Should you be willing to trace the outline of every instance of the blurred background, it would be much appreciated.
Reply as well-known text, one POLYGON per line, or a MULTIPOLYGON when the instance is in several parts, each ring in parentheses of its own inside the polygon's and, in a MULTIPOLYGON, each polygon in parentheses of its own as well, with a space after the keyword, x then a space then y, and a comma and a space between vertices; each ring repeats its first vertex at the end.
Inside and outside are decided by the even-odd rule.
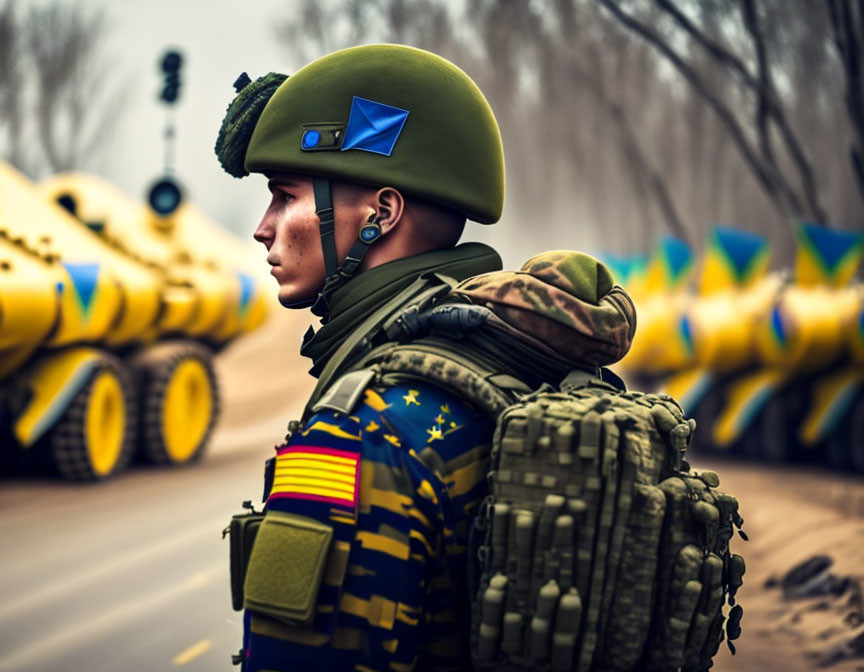
POLYGON ((297 350, 312 314, 282 310, 251 235, 270 198, 262 177, 236 181, 221 171, 212 148, 238 74, 289 73, 331 50, 358 44, 393 41, 429 49, 454 61, 476 80, 496 112, 506 147, 508 196, 503 220, 493 228, 468 224, 464 238, 493 244, 511 269, 545 249, 576 248, 602 257, 636 301, 640 325, 632 351, 617 369, 634 388, 666 390, 700 423, 690 462, 720 471, 721 487, 738 497, 751 541, 735 545, 749 562, 741 601, 744 631, 735 659, 723 646, 715 670, 864 670, 864 293, 861 280, 864 216, 864 8, 858 0, 259 0, 252 5, 219 1, 0 0, 0 460, 0 530, 4 548, 0 577, 0 670, 227 669, 240 643, 240 617, 229 607, 227 548, 219 533, 244 499, 259 500, 263 461, 300 409, 314 382, 297 350), (790 578, 789 569, 815 556, 816 560, 790 578))

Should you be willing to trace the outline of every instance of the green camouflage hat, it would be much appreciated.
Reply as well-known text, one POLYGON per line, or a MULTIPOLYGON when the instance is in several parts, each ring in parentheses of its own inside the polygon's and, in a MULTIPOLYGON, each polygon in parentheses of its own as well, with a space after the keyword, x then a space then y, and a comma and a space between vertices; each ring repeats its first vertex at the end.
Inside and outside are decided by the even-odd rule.
POLYGON ((499 130, 490 106, 475 83, 453 63, 427 51, 399 45, 371 45, 345 49, 316 60, 289 78, 275 91, 257 121, 245 155, 245 170, 252 172, 287 171, 377 186, 388 186, 463 213, 467 218, 486 224, 499 220, 504 200, 504 158, 499 130))
POLYGON ((246 73, 242 73, 234 84, 237 94, 227 109, 216 141, 215 152, 224 170, 234 177, 240 178, 250 175, 244 166, 246 152, 254 129, 266 104, 279 86, 287 79, 286 75, 272 72, 252 82, 246 73))
POLYGON ((621 287, 614 284, 612 275, 606 266, 587 254, 564 250, 546 252, 531 258, 517 272, 503 271, 484 274, 467 279, 456 286, 451 293, 456 297, 487 307, 511 329, 519 332, 530 340, 539 341, 556 354, 572 362, 593 366, 605 366, 620 360, 629 350, 636 329, 636 311, 631 299, 621 287))

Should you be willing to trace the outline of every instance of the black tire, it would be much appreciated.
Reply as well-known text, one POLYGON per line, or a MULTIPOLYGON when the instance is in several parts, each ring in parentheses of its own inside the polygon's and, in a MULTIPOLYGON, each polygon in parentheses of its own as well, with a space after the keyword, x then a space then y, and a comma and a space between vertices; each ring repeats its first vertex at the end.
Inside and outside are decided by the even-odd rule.
POLYGON ((219 393, 210 350, 198 343, 181 341, 158 344, 136 359, 136 368, 139 375, 139 391, 141 398, 139 444, 139 453, 143 460, 152 464, 177 466, 199 460, 205 451, 219 416, 219 393), (190 393, 203 392, 203 387, 207 387, 210 395, 210 413, 206 421, 200 424, 193 446, 188 446, 178 453, 177 449, 171 445, 171 439, 166 434, 163 420, 168 412, 169 388, 178 369, 185 362, 195 362, 201 373, 190 393))
POLYGON ((718 454, 718 448, 714 444, 711 437, 714 424, 722 408, 723 398, 723 386, 719 383, 707 392, 691 414, 696 421, 696 430, 691 440, 691 445, 687 453, 699 456, 718 454))
POLYGON ((833 468, 842 471, 847 471, 853 468, 851 457, 850 434, 844 429, 836 432, 828 438, 824 445, 824 454, 826 462, 833 468))
POLYGON ((864 396, 860 395, 848 416, 846 430, 844 433, 846 437, 846 446, 849 462, 852 468, 859 473, 864 474, 864 396))
MULTIPOLYGON (((130 374, 121 361, 111 355, 102 355, 101 360, 58 421, 49 431, 44 440, 46 451, 53 466, 62 478, 71 481, 92 481, 103 480, 115 475, 127 467, 134 452, 135 420, 135 405, 134 388, 130 374), (116 459, 110 459, 107 464, 94 461, 93 448, 88 437, 88 410, 111 416, 118 412, 110 407, 91 409, 91 404, 116 404, 114 397, 103 399, 98 390, 103 378, 115 379, 122 393, 123 409, 122 433, 116 453, 116 459)), ((113 441, 108 453, 114 453, 113 441)))
POLYGON ((765 459, 772 462, 782 463, 791 461, 795 458, 797 453, 787 395, 781 394, 770 399, 765 406, 756 421, 755 434, 759 436, 758 449, 765 459))

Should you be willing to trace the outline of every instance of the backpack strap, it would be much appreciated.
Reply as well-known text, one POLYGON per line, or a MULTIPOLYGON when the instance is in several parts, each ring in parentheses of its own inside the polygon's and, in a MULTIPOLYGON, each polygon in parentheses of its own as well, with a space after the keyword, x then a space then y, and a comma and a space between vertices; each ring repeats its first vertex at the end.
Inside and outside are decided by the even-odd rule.
POLYGON ((379 373, 381 383, 397 382, 406 378, 420 379, 449 391, 473 404, 480 410, 494 418, 505 408, 515 402, 519 396, 531 392, 531 388, 476 351, 446 339, 430 336, 407 344, 387 343, 372 351, 358 362, 358 366, 367 367, 372 365, 379 373))
POLYGON ((316 403, 311 406, 311 412, 316 413, 324 409, 330 409, 347 415, 354 407, 365 390, 376 374, 375 370, 371 368, 365 368, 348 372, 339 378, 316 403))

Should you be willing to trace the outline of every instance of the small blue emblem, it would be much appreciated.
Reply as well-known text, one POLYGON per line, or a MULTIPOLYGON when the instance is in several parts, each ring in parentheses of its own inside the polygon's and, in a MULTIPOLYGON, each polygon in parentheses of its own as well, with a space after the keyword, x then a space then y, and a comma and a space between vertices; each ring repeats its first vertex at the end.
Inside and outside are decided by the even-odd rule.
POLYGON ((303 149, 312 149, 320 142, 321 134, 318 130, 306 130, 303 135, 301 143, 303 149))
POLYGON ((409 112, 402 109, 354 96, 341 150, 356 149, 390 156, 394 146, 401 133, 409 112))
POLYGON ((379 236, 380 232, 380 227, 376 226, 370 226, 361 228, 360 236, 364 242, 371 242, 379 236))

